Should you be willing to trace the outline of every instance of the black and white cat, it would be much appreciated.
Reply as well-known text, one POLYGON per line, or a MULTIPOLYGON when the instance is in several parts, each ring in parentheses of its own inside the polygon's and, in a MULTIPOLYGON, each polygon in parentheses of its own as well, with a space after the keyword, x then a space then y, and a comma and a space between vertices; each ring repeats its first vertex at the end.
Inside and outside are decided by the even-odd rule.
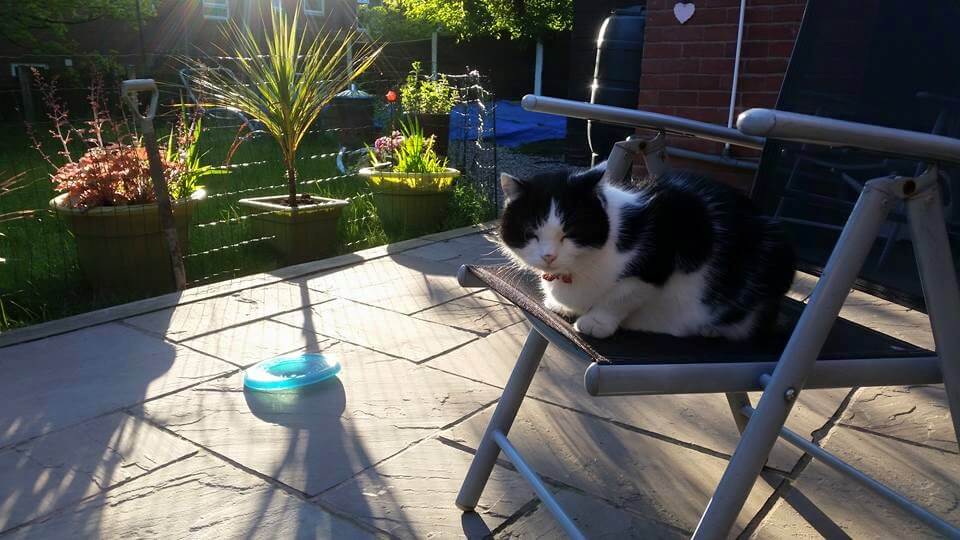
POLYGON ((547 308, 576 320, 574 325, 578 332, 600 338, 609 337, 619 328, 686 336, 724 337, 735 340, 750 339, 775 322, 781 297, 788 291, 795 273, 794 252, 777 225, 759 214, 748 198, 733 189, 695 176, 676 174, 636 186, 617 186, 600 181, 605 169, 601 166, 581 173, 559 172, 541 174, 522 180, 503 173, 500 180, 507 202, 500 225, 500 236, 508 255, 522 266, 539 272, 547 308))

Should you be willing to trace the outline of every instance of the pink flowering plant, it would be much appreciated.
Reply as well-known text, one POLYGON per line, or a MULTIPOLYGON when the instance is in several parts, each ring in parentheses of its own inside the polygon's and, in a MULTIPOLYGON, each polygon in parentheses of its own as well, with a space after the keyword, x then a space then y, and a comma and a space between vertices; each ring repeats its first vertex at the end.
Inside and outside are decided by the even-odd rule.
MULTIPOLYGON (((46 79, 34 72, 50 123, 49 136, 58 147, 53 154, 48 153, 31 128, 30 133, 34 147, 54 170, 50 176, 56 190, 68 194, 66 204, 73 208, 84 209, 96 207, 146 204, 155 202, 146 150, 139 135, 122 121, 117 121, 111 116, 105 97, 103 80, 98 75, 93 81, 87 98, 93 118, 78 124, 71 122, 65 103, 58 96, 55 81, 46 79)), ((200 188, 198 181, 205 176, 227 172, 217 167, 201 165, 198 144, 201 128, 199 115, 188 119, 181 106, 181 112, 167 139, 165 151, 161 153, 161 165, 172 199, 186 199, 200 188)))
POLYGON ((380 137, 375 141, 373 150, 371 154, 372 161, 376 163, 384 163, 393 159, 394 152, 404 143, 404 137, 400 131, 395 130, 389 135, 380 137))
POLYGON ((370 174, 370 180, 377 185, 383 182, 402 184, 414 189, 425 188, 432 190, 442 190, 449 187, 456 175, 451 176, 447 164, 447 159, 438 155, 435 150, 435 136, 426 137, 416 118, 411 118, 400 122, 400 130, 379 138, 375 142, 373 148, 367 147, 368 155, 374 169, 382 174, 370 174))

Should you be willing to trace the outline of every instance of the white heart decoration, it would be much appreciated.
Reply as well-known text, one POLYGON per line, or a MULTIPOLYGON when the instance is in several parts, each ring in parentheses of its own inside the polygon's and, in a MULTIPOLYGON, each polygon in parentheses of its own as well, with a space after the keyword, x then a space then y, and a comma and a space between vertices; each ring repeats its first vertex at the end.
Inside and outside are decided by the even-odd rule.
POLYGON ((681 24, 686 23, 693 15, 695 11, 695 5, 692 3, 687 3, 679 2, 674 5, 673 11, 676 18, 681 24))

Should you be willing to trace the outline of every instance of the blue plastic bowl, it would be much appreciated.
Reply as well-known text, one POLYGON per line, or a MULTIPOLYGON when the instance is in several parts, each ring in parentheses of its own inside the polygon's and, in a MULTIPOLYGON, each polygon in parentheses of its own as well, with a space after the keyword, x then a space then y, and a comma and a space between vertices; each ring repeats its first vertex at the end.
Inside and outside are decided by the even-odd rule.
POLYGON ((262 361, 247 369, 244 373, 244 386, 252 390, 263 391, 291 390, 300 388, 321 382, 336 376, 341 371, 341 366, 337 360, 329 356, 317 353, 304 353, 295 355, 278 357, 262 361))

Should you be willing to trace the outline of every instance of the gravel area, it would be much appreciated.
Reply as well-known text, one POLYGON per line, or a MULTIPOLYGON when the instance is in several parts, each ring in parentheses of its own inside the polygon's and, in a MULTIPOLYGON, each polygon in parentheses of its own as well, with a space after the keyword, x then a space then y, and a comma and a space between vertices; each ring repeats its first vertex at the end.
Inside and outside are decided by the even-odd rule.
POLYGON ((520 153, 505 147, 498 147, 498 168, 502 171, 521 177, 545 171, 567 168, 568 166, 562 159, 556 156, 537 156, 520 153))

